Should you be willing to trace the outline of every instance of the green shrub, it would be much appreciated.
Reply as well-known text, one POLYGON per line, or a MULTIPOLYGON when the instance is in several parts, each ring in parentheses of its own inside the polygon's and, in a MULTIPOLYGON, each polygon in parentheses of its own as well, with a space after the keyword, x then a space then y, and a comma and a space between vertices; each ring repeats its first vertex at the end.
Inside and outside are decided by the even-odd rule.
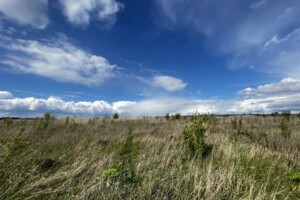
POLYGON ((205 125, 204 119, 201 115, 195 114, 197 115, 194 115, 191 122, 185 124, 183 132, 184 145, 192 155, 202 155, 205 150, 206 145, 205 140, 205 133, 208 127, 206 123, 205 125))

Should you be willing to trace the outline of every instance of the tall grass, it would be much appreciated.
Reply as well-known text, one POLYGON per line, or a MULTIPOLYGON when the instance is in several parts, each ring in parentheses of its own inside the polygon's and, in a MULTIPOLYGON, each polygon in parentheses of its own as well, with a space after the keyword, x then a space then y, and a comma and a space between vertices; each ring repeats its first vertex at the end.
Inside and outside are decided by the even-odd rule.
POLYGON ((41 119, 31 120, 16 120, 8 127, 5 121, 0 121, 0 199, 173 199, 300 199, 299 177, 300 167, 300 118, 290 115, 289 124, 291 131, 290 137, 283 136, 281 128, 282 116, 223 116, 211 122, 212 128, 207 129, 204 134, 206 143, 213 145, 212 151, 205 157, 188 155, 184 142, 184 126, 192 121, 183 117, 178 120, 170 120, 163 118, 125 119, 61 119, 52 119, 48 121, 47 126, 40 128, 41 119))

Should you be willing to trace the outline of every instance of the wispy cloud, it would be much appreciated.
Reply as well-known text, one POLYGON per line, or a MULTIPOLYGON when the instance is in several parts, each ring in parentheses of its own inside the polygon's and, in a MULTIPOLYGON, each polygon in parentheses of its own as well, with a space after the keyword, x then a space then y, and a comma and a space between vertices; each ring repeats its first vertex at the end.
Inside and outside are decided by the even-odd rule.
POLYGON ((110 64, 108 60, 101 56, 95 55, 77 46, 68 38, 64 35, 60 35, 55 38, 50 40, 35 40, 13 39, 6 37, 1 37, 1 46, 7 50, 7 52, 1 62, 1 63, 5 64, 12 70, 17 72, 33 74, 50 78, 62 82, 66 82, 87 85, 100 85, 108 79, 116 76, 117 72, 117 66, 110 64))
POLYGON ((300 78, 300 64, 299 59, 300 53, 300 43, 299 24, 300 12, 297 12, 300 8, 299 2, 295 0, 288 0, 284 1, 278 0, 274 0, 270 2, 266 0, 251 1, 228 0, 224 1, 210 0, 199 1, 195 0, 191 1, 171 0, 156 0, 157 9, 160 17, 157 21, 162 28, 173 29, 183 29, 190 32, 197 33, 207 38, 208 45, 218 52, 227 56, 228 60, 228 68, 235 69, 244 67, 253 66, 253 69, 281 77, 292 76, 290 77, 300 78))
POLYGON ((47 14, 48 0, 25 0, 27 1, 21 0, 0 0, 0 13, 7 19, 17 23, 21 25, 29 25, 35 28, 42 29, 43 29, 48 25, 50 21, 47 14))
POLYGON ((110 26, 114 24, 116 20, 116 15, 124 6, 124 5, 115 0, 75 0, 77 1, 71 0, 59 0, 60 3, 64 14, 69 22, 75 25, 81 25, 85 26, 89 24, 92 20, 103 22, 108 26, 110 26))

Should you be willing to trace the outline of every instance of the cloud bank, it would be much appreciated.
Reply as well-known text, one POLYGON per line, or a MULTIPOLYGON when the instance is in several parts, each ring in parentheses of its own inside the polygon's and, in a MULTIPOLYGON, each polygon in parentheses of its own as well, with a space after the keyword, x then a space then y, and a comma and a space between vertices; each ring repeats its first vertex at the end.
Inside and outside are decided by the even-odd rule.
POLYGON ((228 100, 216 100, 194 99, 190 99, 174 97, 154 98, 137 101, 119 101, 111 103, 104 101, 81 101, 77 102, 73 101, 66 101, 58 97, 50 97, 46 99, 30 97, 26 98, 20 98, 14 97, 9 91, 0 91, 0 116, 26 116, 28 117, 41 115, 45 112, 53 112, 59 116, 86 116, 90 117, 97 116, 104 116, 111 115, 116 112, 120 113, 123 116, 129 116, 133 117, 142 116, 162 116, 168 113, 174 114, 178 112, 185 115, 196 112, 204 113, 227 114, 260 113, 268 113, 289 110, 296 112, 300 112, 300 79, 287 78, 276 83, 272 83, 261 85, 256 88, 247 88, 238 92, 238 96, 234 99, 228 100))

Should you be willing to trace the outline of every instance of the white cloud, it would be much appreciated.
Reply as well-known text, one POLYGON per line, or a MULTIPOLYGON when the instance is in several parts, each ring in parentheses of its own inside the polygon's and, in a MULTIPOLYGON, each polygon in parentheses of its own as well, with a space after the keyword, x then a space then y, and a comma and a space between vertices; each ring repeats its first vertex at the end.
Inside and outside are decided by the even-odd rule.
POLYGON ((240 95, 242 95, 242 99, 232 101, 232 105, 228 108, 228 112, 241 113, 255 112, 262 113, 268 113, 276 111, 290 110, 296 112, 300 112, 300 104, 299 100, 300 96, 300 79, 285 78, 279 82, 261 85, 256 88, 247 88, 239 92, 240 95))
POLYGON ((258 86, 257 88, 247 88, 238 92, 242 95, 251 96, 264 96, 266 95, 271 96, 276 95, 274 96, 282 95, 299 93, 300 94, 300 79, 286 78, 277 83, 272 83, 258 86))
POLYGON ((12 70, 23 73, 33 74, 50 78, 62 82, 67 82, 85 85, 100 85, 108 79, 114 77, 117 72, 117 67, 111 64, 103 57, 92 54, 78 47, 69 39, 65 35, 61 35, 52 40, 42 40, 42 41, 5 38, 4 37, 0 38, 2 47, 7 49, 9 53, 6 53, 5 58, 0 61, 9 66, 12 70))
POLYGON ((41 115, 45 112, 53 112, 59 116, 71 115, 72 116, 102 116, 111 115, 116 112, 120 113, 123 116, 129 116, 133 117, 142 116, 163 116, 167 113, 173 114, 180 113, 184 115, 197 112, 202 113, 227 114, 234 113, 240 114, 245 113, 269 113, 279 111, 291 110, 293 112, 300 112, 300 80, 296 79, 286 78, 279 82, 261 85, 256 88, 247 88, 239 92, 239 96, 234 99, 224 100, 219 100, 193 99, 173 97, 154 98, 137 101, 119 101, 111 103, 104 101, 81 101, 77 102, 73 101, 66 101, 58 97, 50 97, 46 99, 30 97, 26 98, 18 98, 13 96, 10 92, 4 91, 0 91, 0 116, 36 116, 41 115))
POLYGON ((140 116, 149 116, 164 115, 167 113, 175 114, 173 113, 190 114, 197 111, 201 113, 210 113, 217 112, 218 110, 219 101, 213 100, 201 100, 185 99, 173 97, 150 99, 137 102, 131 101, 118 101, 110 104, 105 101, 93 101, 95 102, 83 101, 78 102, 72 101, 65 101, 58 97, 50 97, 46 99, 30 97, 26 98, 21 98, 13 97, 10 92, 0 91, 4 98, 0 98, 0 116, 26 116, 28 117, 41 115, 46 112, 52 112, 59 116, 71 115, 82 116, 100 116, 111 115, 115 112, 117 112, 124 116, 131 116, 135 117, 140 116))
POLYGON ((162 76, 158 75, 153 78, 152 83, 155 86, 160 87, 168 91, 173 92, 183 90, 187 85, 187 83, 185 83, 180 79, 174 77, 168 76, 162 76))
POLYGON ((53 112, 58 115, 72 115, 89 116, 104 115, 112 113, 112 107, 108 103, 104 101, 84 102, 75 102, 71 101, 67 102, 57 97, 50 97, 47 99, 39 99, 30 97, 28 98, 18 98, 4 99, 0 99, 0 111, 6 113, 10 113, 10 116, 37 116, 49 111, 53 112))
POLYGON ((4 91, 0 91, 0 99, 8 99, 13 98, 13 96, 10 92, 4 91))
POLYGON ((128 103, 130 102, 121 103, 122 107, 118 102, 119 108, 121 107, 124 115, 135 116, 154 116, 158 115, 162 116, 168 113, 173 114, 177 113, 186 114, 191 114, 196 112, 203 113, 213 113, 218 112, 218 101, 208 100, 201 100, 185 99, 173 97, 168 97, 166 98, 156 98, 145 100, 138 102, 134 102, 128 103))
POLYGON ((59 0, 60 3, 64 14, 69 22, 76 25, 87 25, 89 24, 91 20, 96 20, 104 22, 108 24, 109 25, 113 25, 115 22, 116 18, 116 14, 123 8, 123 4, 120 3, 115 0, 75 0, 77 1, 71 0, 59 0))
POLYGON ((49 21, 47 14, 48 0, 0 0, 0 13, 2 13, 6 19, 10 20, 17 23, 21 25, 29 25, 35 28, 42 29, 43 29, 48 25, 49 21))

